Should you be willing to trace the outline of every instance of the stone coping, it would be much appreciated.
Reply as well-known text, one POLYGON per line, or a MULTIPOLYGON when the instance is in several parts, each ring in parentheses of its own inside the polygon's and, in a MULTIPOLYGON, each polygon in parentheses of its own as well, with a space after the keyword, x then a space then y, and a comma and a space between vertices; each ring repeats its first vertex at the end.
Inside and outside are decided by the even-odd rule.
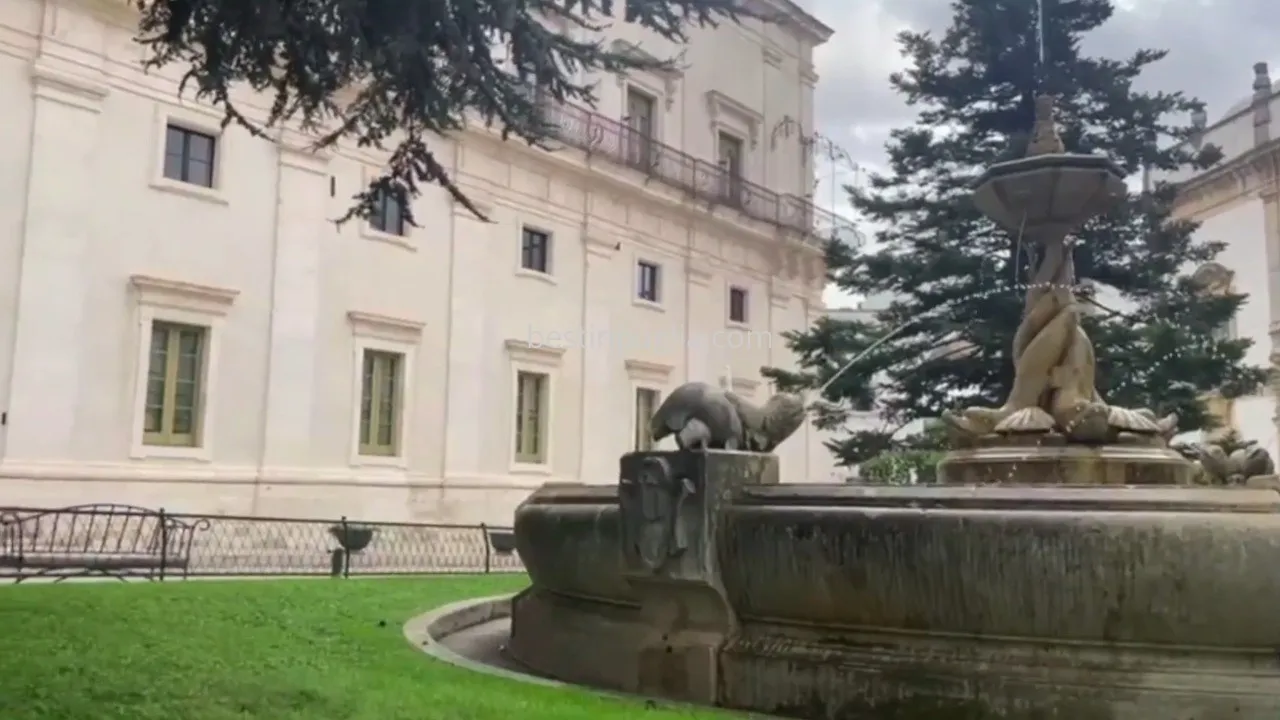
POLYGON ((511 615, 511 602, 515 594, 470 599, 449 604, 410 619, 404 626, 403 632, 409 642, 434 658, 471 670, 499 677, 553 687, 574 687, 569 684, 531 674, 518 672, 499 667, 467 657, 446 646, 444 642, 447 638, 458 633, 496 620, 509 619, 511 615))
POLYGON ((739 717, 768 718, 772 716, 757 713, 745 714, 722 708, 713 708, 567 683, 529 673, 514 671, 470 658, 446 646, 444 642, 452 635, 494 621, 511 619, 511 602, 516 593, 465 600, 449 604, 410 619, 403 627, 403 634, 412 645, 434 658, 467 669, 506 679, 550 687, 567 689, 630 702, 643 702, 648 710, 657 707, 689 711, 694 709, 720 713, 726 718, 739 717))

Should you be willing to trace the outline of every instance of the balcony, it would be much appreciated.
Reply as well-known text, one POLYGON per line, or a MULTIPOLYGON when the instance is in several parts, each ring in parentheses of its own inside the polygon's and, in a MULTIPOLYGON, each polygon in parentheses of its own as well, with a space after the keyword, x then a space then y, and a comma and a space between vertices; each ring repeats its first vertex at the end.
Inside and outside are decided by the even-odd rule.
POLYGON ((685 192, 692 198, 712 205, 736 209, 745 216, 794 233, 806 244, 820 247, 833 238, 856 235, 857 231, 851 221, 815 206, 808 199, 778 193, 735 176, 717 164, 696 158, 635 131, 623 123, 576 106, 548 103, 543 106, 543 118, 553 128, 552 135, 561 142, 595 157, 603 156, 615 164, 631 168, 653 179, 685 192))

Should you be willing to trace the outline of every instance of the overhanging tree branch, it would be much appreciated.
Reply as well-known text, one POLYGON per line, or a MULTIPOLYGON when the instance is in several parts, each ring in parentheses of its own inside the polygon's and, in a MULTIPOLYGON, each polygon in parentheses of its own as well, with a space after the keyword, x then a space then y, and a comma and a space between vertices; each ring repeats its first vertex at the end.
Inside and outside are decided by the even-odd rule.
MULTIPOLYGON (((587 39, 576 39, 564 30, 570 26, 595 31, 611 21, 603 11, 606 0, 160 0, 129 0, 141 13, 139 41, 150 48, 149 69, 176 64, 185 68, 181 87, 194 87, 196 97, 224 110, 223 126, 234 123, 261 137, 269 128, 290 124, 317 137, 318 148, 351 139, 362 147, 394 148, 386 170, 355 198, 355 206, 340 220, 371 215, 384 193, 401 200, 407 222, 416 224, 407 199, 417 196, 421 183, 437 183, 472 213, 484 217, 433 152, 428 138, 452 136, 474 120, 540 147, 554 131, 539 115, 539 100, 595 104, 590 72, 619 73, 666 68, 672 63, 610 49, 591 31, 587 39), (244 88, 268 97, 271 105, 265 118, 250 117, 237 102, 236 93, 244 88), (339 99, 354 91, 354 100, 339 99)), ((687 29, 750 17, 770 21, 779 17, 752 0, 627 0, 627 20, 678 44, 688 41, 687 29)))

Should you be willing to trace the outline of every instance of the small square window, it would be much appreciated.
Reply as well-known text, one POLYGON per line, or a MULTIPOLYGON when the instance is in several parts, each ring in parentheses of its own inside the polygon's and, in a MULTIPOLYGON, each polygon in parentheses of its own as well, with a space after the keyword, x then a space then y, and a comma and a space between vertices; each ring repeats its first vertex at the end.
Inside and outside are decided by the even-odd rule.
POLYGON ((654 263, 640 260, 637 264, 637 297, 643 300, 655 303, 660 302, 661 292, 661 281, 660 266, 654 263))
POLYGON ((217 140, 213 135, 188 129, 177 125, 169 124, 166 129, 165 151, 163 172, 165 178, 213 189, 215 177, 214 167, 217 140))
POLYGON ((377 231, 393 235, 402 236, 406 234, 406 224, 400 199, 395 192, 380 191, 375 198, 374 211, 369 220, 371 227, 377 231))
POLYGON ((542 273, 550 273, 550 248, 551 238, 549 233, 526 227, 522 231, 521 268, 542 273))
POLYGON ((738 287, 729 287, 729 321, 737 323, 746 323, 748 316, 748 293, 746 289, 738 287))

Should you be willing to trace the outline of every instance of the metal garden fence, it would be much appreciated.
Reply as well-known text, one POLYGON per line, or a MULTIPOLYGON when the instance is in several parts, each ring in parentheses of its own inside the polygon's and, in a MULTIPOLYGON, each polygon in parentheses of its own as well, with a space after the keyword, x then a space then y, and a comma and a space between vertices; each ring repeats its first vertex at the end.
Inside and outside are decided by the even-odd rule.
POLYGON ((178 514, 159 509, 113 504, 95 504, 56 508, 0 507, 0 579, 23 580, 36 577, 58 579, 93 575, 160 580, 191 577, 401 575, 524 572, 515 550, 511 528, 483 525, 357 522, 344 518, 323 520, 178 514))

